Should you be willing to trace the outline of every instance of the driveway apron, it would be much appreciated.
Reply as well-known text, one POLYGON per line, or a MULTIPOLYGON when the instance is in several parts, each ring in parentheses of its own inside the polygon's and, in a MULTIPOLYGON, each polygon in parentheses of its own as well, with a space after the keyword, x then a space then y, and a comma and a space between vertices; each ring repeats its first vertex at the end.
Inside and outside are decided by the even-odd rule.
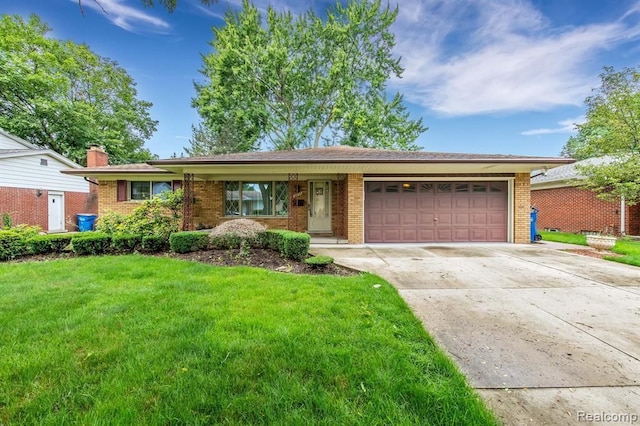
POLYGON ((457 363, 479 393, 505 424, 584 424, 590 422, 601 424, 640 423, 640 268, 572 254, 551 248, 557 245, 544 243, 531 245, 494 244, 472 245, 369 245, 360 248, 314 246, 311 253, 331 255, 341 265, 378 274, 393 284, 429 332, 457 363))

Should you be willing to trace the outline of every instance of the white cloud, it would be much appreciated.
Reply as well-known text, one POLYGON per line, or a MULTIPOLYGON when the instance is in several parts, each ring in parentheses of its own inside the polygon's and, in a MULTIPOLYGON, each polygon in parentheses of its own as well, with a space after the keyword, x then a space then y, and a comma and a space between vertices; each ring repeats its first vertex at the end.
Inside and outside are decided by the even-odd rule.
POLYGON ((584 115, 571 119, 563 120, 557 123, 561 127, 551 128, 541 128, 523 131, 521 134, 527 136, 547 134, 564 133, 576 133, 576 125, 586 122, 586 118, 584 115))
MULTIPOLYGON (((118 26, 128 31, 133 32, 151 31, 158 32, 166 32, 170 30, 170 26, 167 22, 148 13, 144 10, 127 5, 124 0, 100 0, 96 2, 92 0, 84 0, 82 3, 83 8, 89 8, 98 12, 118 26)), ((76 3, 77 0, 70 0, 76 3)))
POLYGON ((407 100, 444 115, 457 116, 501 112, 548 110, 556 106, 580 105, 596 82, 595 74, 586 66, 598 53, 640 36, 640 25, 633 18, 640 10, 631 10, 617 21, 559 28, 551 26, 550 21, 527 0, 401 0, 399 15, 393 29, 396 35, 396 53, 401 56, 405 72, 402 79, 393 80, 393 85, 404 93, 407 100))

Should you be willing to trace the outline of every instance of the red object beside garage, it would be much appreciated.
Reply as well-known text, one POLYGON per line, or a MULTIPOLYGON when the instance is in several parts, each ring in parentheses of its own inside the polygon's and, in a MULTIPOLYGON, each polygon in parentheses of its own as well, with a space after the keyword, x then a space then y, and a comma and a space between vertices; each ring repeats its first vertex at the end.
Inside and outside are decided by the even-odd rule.
POLYGON ((365 241, 371 243, 425 242, 507 242, 508 206, 508 186, 506 181, 471 182, 365 182, 365 241))

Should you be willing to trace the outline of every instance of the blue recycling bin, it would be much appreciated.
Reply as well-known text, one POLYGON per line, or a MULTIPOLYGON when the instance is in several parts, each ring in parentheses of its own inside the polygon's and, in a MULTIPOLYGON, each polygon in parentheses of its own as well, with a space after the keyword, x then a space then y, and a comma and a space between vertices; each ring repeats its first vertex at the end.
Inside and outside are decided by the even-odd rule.
POLYGON ((530 218, 530 236, 531 242, 541 241, 542 237, 541 235, 537 233, 537 228, 536 226, 538 209, 534 208, 536 207, 531 207, 530 218))
POLYGON ((90 214, 82 213, 77 215, 78 228, 80 232, 92 231, 94 228, 95 221, 98 215, 94 214, 90 214))

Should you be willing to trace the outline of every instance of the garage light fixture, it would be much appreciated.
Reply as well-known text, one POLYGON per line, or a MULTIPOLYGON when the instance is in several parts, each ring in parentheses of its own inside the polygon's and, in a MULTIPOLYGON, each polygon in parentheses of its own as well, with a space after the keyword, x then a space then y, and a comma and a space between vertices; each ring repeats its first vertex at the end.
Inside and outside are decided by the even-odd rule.
POLYGON ((412 186, 411 185, 410 183, 406 183, 406 182, 402 184, 403 189, 404 188, 408 188, 412 186))

